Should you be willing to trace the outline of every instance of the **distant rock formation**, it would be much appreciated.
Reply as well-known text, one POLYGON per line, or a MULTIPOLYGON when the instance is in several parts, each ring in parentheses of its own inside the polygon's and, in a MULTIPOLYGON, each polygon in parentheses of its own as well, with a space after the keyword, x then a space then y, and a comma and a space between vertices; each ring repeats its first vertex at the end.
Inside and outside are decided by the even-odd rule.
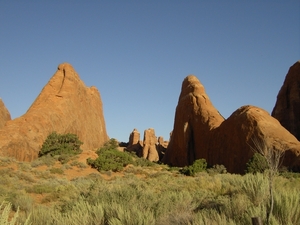
POLYGON ((0 130, 0 155, 14 157, 18 160, 23 161, 30 161, 36 158, 41 147, 44 141, 49 134, 54 131, 58 133, 72 133, 77 134, 80 140, 84 143, 81 147, 84 150, 93 150, 105 143, 108 139, 104 118, 101 97, 96 87, 87 88, 81 80, 79 76, 70 64, 65 63, 59 65, 57 71, 43 89, 35 101, 24 115, 16 119, 7 122, 4 127, 0 130))
POLYGON ((7 121, 11 120, 11 117, 9 112, 5 106, 1 98, 0 99, 0 129, 4 127, 4 126, 7 121))
POLYGON ((153 128, 150 128, 144 131, 143 149, 143 158, 147 159, 150 161, 155 162, 159 161, 159 157, 157 149, 157 139, 155 135, 155 132, 153 128))
POLYGON ((168 145, 168 141, 164 141, 162 137, 157 138, 155 135, 155 131, 152 127, 144 131, 144 137, 142 142, 140 139, 140 134, 137 129, 134 129, 132 133, 130 135, 128 145, 126 149, 129 151, 133 151, 138 155, 136 156, 142 157, 149 160, 150 161, 156 162, 162 159, 162 157, 164 154, 168 145))
POLYGON ((300 141, 300 60, 291 66, 285 78, 285 80, 278 94, 276 103, 271 115, 278 120, 281 124, 283 126, 295 136, 300 141))
POLYGON ((226 121, 214 107, 206 94, 203 86, 195 76, 189 76, 183 80, 181 92, 175 114, 174 127, 170 141, 163 162, 175 166, 183 166, 192 164, 196 159, 205 158, 209 165, 222 164, 226 167, 228 172, 235 173, 244 173, 248 161, 254 153, 251 148, 254 138, 266 140, 269 147, 276 148, 287 152, 284 163, 289 166, 293 167, 297 167, 296 160, 300 153, 300 144, 295 137, 286 130, 277 120, 272 117, 264 110, 254 106, 244 106, 235 111, 226 121))
POLYGON ((141 140, 140 139, 140 134, 137 129, 134 129, 130 135, 129 137, 129 141, 128 144, 127 149, 131 151, 136 152, 137 156, 142 157, 142 150, 143 144, 141 140))

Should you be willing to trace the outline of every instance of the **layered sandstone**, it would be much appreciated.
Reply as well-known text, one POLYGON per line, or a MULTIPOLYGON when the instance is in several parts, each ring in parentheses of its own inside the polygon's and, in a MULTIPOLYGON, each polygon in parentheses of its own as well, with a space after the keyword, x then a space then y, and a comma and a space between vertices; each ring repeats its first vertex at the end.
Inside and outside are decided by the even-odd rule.
POLYGON ((272 116, 274 117, 288 130, 300 141, 300 60, 291 66, 285 78, 283 85, 280 90, 277 96, 277 100, 274 108, 272 112, 272 116))
POLYGON ((234 173, 243 173, 246 168, 246 164, 254 153, 252 148, 254 139, 264 139, 269 147, 278 149, 286 152, 284 164, 293 167, 297 167, 296 159, 300 152, 300 144, 296 138, 288 131, 275 119, 269 115, 269 113, 262 109, 254 106, 244 106, 235 111, 226 121, 214 107, 206 94, 203 86, 195 76, 188 76, 183 82, 181 92, 175 114, 174 127, 168 148, 163 161, 168 164, 175 166, 183 166, 192 164, 196 159, 205 158, 209 165, 222 164, 227 168, 227 171, 234 173))
POLYGON ((8 110, 4 104, 1 98, 0 99, 0 129, 4 127, 5 123, 10 120, 11 120, 11 118, 10 114, 8 110))
POLYGON ((43 89, 35 101, 24 115, 16 119, 7 122, 5 126, 0 131, 0 155, 14 157, 22 161, 30 161, 36 158, 41 147, 44 141, 49 134, 54 131, 58 133, 73 133, 78 135, 79 139, 83 142, 82 149, 87 150, 96 149, 108 140, 103 112, 103 108, 100 94, 96 87, 86 87, 82 80, 70 64, 65 63, 58 66, 58 70, 56 72, 43 89))

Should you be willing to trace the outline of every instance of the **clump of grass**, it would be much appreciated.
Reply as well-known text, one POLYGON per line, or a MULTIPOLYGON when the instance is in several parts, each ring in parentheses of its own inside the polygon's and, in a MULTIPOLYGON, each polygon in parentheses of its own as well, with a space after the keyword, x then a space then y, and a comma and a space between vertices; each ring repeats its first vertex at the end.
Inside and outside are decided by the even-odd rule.
POLYGON ((35 160, 31 162, 31 166, 33 167, 37 167, 45 165, 49 167, 54 165, 56 161, 56 159, 55 158, 50 156, 51 155, 46 155, 41 157, 40 157, 35 160))
POLYGON ((72 161, 70 164, 71 166, 75 166, 79 168, 87 168, 88 167, 87 164, 86 164, 82 162, 80 162, 76 160, 72 161))
POLYGON ((51 174, 64 174, 64 170, 61 168, 57 168, 53 167, 55 168, 50 168, 49 170, 51 174))

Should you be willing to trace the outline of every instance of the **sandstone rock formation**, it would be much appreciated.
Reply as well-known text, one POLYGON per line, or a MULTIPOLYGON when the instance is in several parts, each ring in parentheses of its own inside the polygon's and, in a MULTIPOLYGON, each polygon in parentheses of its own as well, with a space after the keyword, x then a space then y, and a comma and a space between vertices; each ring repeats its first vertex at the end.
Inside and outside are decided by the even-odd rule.
POLYGON ((211 130, 219 126, 224 120, 224 119, 212 104, 209 98, 205 92, 204 86, 200 82, 195 76, 191 75, 184 79, 181 90, 175 115, 174 126, 168 147, 164 158, 164 162, 174 166, 183 166, 191 164, 197 159, 201 157, 207 158, 206 144, 211 130))
POLYGON ((228 172, 237 173, 243 173, 246 168, 246 164, 254 153, 251 147, 255 138, 265 140, 269 147, 286 151, 285 164, 292 167, 297 167, 296 163, 296 159, 300 152, 300 144, 295 137, 284 128, 280 124, 277 120, 272 117, 264 110, 254 106, 244 106, 235 111, 226 121, 213 106, 205 92, 204 88, 195 76, 188 76, 183 82, 182 88, 175 114, 174 129, 163 161, 168 164, 175 166, 183 166, 192 164, 194 160, 202 158, 206 159, 209 165, 222 164, 226 167, 228 172))
POLYGON ((137 129, 134 129, 132 133, 130 134, 129 139, 128 145, 126 149, 129 151, 131 151, 135 152, 137 156, 142 157, 151 161, 157 162, 157 161, 161 160, 165 152, 168 145, 168 141, 164 141, 162 137, 156 138, 155 133, 155 131, 152 127, 144 131, 144 137, 142 142, 140 139, 140 134, 137 129))
POLYGON ((0 130, 3 126, 4 128, 5 123, 10 120, 11 120, 11 117, 9 112, 5 106, 1 98, 0 99, 0 130))
POLYGON ((136 152, 137 156, 142 157, 142 148, 143 144, 141 140, 140 139, 140 134, 137 129, 134 129, 130 135, 129 138, 129 140, 127 148, 129 151, 133 151, 136 152))
POLYGON ((296 138, 288 131, 275 119, 265 110, 254 106, 243 106, 238 109, 216 129, 211 134, 210 140, 207 144, 208 158, 208 163, 212 165, 219 164, 223 164, 229 172, 242 173, 246 170, 246 164, 252 156, 254 152, 251 146, 255 149, 254 140, 256 139, 265 141, 269 148, 286 151, 283 164, 291 168, 297 168, 296 158, 300 153, 300 144, 296 138))
POLYGON ((155 132, 153 128, 150 128, 144 131, 143 149, 143 158, 147 159, 150 161, 155 162, 159 161, 159 157, 156 146, 157 146, 157 139, 155 135, 155 132))
POLYGON ((285 81, 278 94, 276 103, 271 115, 274 117, 288 130, 300 141, 300 60, 291 66, 285 78, 285 81))
POLYGON ((77 134, 80 140, 83 141, 82 150, 92 150, 97 148, 103 144, 108 140, 104 118, 101 97, 96 87, 86 87, 76 72, 70 64, 65 63, 58 66, 58 70, 56 72, 43 89, 35 101, 24 115, 16 119, 7 122, 5 126, 0 131, 0 155, 5 156, 10 156, 22 161, 30 161, 36 158, 41 147, 44 141, 49 134, 54 131, 58 133, 72 133, 77 134))

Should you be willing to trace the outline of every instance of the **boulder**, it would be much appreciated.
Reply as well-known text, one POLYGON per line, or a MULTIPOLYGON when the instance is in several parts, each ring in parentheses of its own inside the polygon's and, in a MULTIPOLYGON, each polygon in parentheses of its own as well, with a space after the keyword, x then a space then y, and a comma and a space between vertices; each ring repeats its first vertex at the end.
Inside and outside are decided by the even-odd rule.
POLYGON ((179 97, 178 104, 176 108, 173 131, 170 140, 164 159, 163 158, 164 163, 175 166, 183 166, 192 164, 196 159, 203 158, 208 158, 208 152, 205 150, 207 141, 210 135, 210 131, 218 127, 224 120, 220 113, 214 107, 205 91, 204 87, 197 78, 196 76, 190 75, 185 78, 182 84, 181 93, 179 97))
POLYGON ((147 159, 152 162, 156 162, 159 161, 159 155, 157 149, 157 139, 155 135, 155 132, 153 128, 150 128, 144 131, 143 149, 143 158, 147 159))
POLYGON ((5 106, 1 98, 0 99, 0 129, 4 127, 4 126, 7 121, 11 120, 11 117, 9 112, 5 106))
POLYGON ((96 87, 86 87, 85 85, 71 65, 67 63, 64 63, 59 65, 57 70, 28 110, 23 116, 7 122, 4 127, 0 130, 0 155, 14 157, 18 160, 23 161, 31 161, 38 157, 38 153, 43 143, 49 134, 54 131, 58 133, 75 133, 84 144, 80 147, 84 150, 93 150, 104 144, 108 139, 103 112, 103 108, 100 94, 96 87))
POLYGON ((244 173, 247 163, 254 153, 253 148, 255 139, 260 140, 265 140, 269 148, 275 148, 286 152, 286 156, 284 160, 284 164, 291 167, 297 167, 296 160, 300 153, 300 144, 297 139, 266 111, 260 108, 253 106, 244 106, 235 111, 229 118, 225 120, 214 107, 206 94, 203 86, 195 76, 189 76, 184 79, 181 92, 175 114, 174 127, 166 153, 163 162, 173 166, 184 166, 192 164, 197 159, 204 158, 209 165, 223 164, 230 173, 244 173))
POLYGON ((272 112, 271 115, 278 120, 281 124, 283 126, 295 136, 300 141, 300 60, 291 66, 285 78, 283 85, 280 90, 277 96, 277 100, 272 112))

